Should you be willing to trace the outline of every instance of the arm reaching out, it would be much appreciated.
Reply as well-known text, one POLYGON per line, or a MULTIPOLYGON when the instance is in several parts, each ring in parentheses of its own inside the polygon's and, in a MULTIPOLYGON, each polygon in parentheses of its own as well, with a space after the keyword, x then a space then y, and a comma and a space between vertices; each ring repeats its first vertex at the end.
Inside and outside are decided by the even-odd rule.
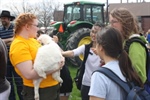
POLYGON ((74 56, 74 52, 71 50, 67 50, 69 51, 63 51, 62 54, 64 57, 73 57, 74 56))

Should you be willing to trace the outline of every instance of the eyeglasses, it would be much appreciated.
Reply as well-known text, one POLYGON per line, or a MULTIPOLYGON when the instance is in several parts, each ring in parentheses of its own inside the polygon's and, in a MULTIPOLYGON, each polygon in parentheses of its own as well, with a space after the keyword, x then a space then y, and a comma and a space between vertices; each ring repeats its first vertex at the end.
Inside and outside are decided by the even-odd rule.
POLYGON ((111 24, 118 23, 120 21, 111 20, 113 21, 108 22, 111 24))
POLYGON ((37 27, 39 27, 39 25, 31 24, 29 24, 37 27))
POLYGON ((96 26, 103 27, 106 25, 100 22, 96 22, 94 25, 96 26))

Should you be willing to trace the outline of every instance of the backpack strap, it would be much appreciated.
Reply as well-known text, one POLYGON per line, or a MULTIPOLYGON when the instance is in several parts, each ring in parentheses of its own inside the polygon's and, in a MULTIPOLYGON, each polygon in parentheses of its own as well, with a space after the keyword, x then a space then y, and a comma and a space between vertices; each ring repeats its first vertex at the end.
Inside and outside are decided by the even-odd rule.
POLYGON ((85 63, 89 54, 90 48, 92 45, 92 41, 90 44, 86 44, 85 46, 84 55, 83 62, 82 62, 80 67, 79 67, 77 71, 76 76, 78 75, 79 71, 81 71, 81 73, 84 73, 85 67, 85 63))
POLYGON ((127 53, 129 53, 129 50, 130 46, 133 42, 137 42, 141 44, 142 46, 146 48, 147 51, 147 48, 144 42, 145 41, 143 41, 138 37, 134 37, 132 38, 128 40, 127 40, 124 48, 127 53))
POLYGON ((92 45, 92 43, 88 44, 86 44, 85 47, 84 56, 83 63, 85 63, 89 54, 90 48, 92 45))
POLYGON ((150 100, 150 96, 148 92, 144 90, 144 89, 134 85, 133 82, 129 82, 132 86, 131 87, 130 89, 130 85, 129 87, 128 82, 121 81, 123 80, 119 79, 121 78, 117 76, 114 72, 107 68, 103 67, 99 68, 101 69, 94 71, 96 72, 98 72, 102 73, 118 85, 118 86, 124 90, 127 96, 126 95, 126 100, 150 100))
MULTIPOLYGON (((150 58, 149 57, 149 53, 145 43, 143 42, 145 41, 140 40, 142 39, 138 37, 134 37, 126 41, 126 43, 124 49, 128 54, 129 52, 130 45, 134 42, 137 42, 141 44, 145 49, 147 57, 146 58, 146 73, 147 75, 146 76, 148 77, 148 73, 150 69, 149 66, 150 66, 149 62, 150 58)), ((148 80, 147 79, 147 81, 148 81, 148 80)))
POLYGON ((101 69, 95 71, 95 72, 99 72, 102 73, 114 82, 119 86, 127 93, 130 91, 130 88, 128 84, 120 79, 114 72, 107 68, 103 67, 99 68, 101 69))

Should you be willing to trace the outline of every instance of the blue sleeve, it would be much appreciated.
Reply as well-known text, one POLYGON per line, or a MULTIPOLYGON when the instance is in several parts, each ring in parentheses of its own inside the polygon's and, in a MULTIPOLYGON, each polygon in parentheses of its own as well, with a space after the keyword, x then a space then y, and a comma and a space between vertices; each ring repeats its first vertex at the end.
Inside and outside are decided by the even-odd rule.
POLYGON ((149 33, 147 39, 150 44, 150 35, 149 33))
POLYGON ((98 72, 94 72, 96 73, 93 73, 91 80, 91 85, 89 93, 90 96, 94 96, 100 98, 106 98, 106 95, 107 91, 106 93, 107 89, 107 84, 106 86, 107 83, 105 79, 106 76, 98 72))

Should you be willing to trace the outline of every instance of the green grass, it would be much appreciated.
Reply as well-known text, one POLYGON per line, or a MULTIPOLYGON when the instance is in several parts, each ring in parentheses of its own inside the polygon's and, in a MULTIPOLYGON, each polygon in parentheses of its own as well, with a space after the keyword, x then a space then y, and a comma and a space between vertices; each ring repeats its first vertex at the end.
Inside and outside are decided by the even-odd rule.
MULTIPOLYGON (((81 97, 80 92, 76 87, 74 80, 73 82, 73 89, 71 95, 70 94, 69 100, 81 100, 81 97)), ((69 68, 72 79, 75 77, 77 69, 77 67, 69 66, 69 68)))

